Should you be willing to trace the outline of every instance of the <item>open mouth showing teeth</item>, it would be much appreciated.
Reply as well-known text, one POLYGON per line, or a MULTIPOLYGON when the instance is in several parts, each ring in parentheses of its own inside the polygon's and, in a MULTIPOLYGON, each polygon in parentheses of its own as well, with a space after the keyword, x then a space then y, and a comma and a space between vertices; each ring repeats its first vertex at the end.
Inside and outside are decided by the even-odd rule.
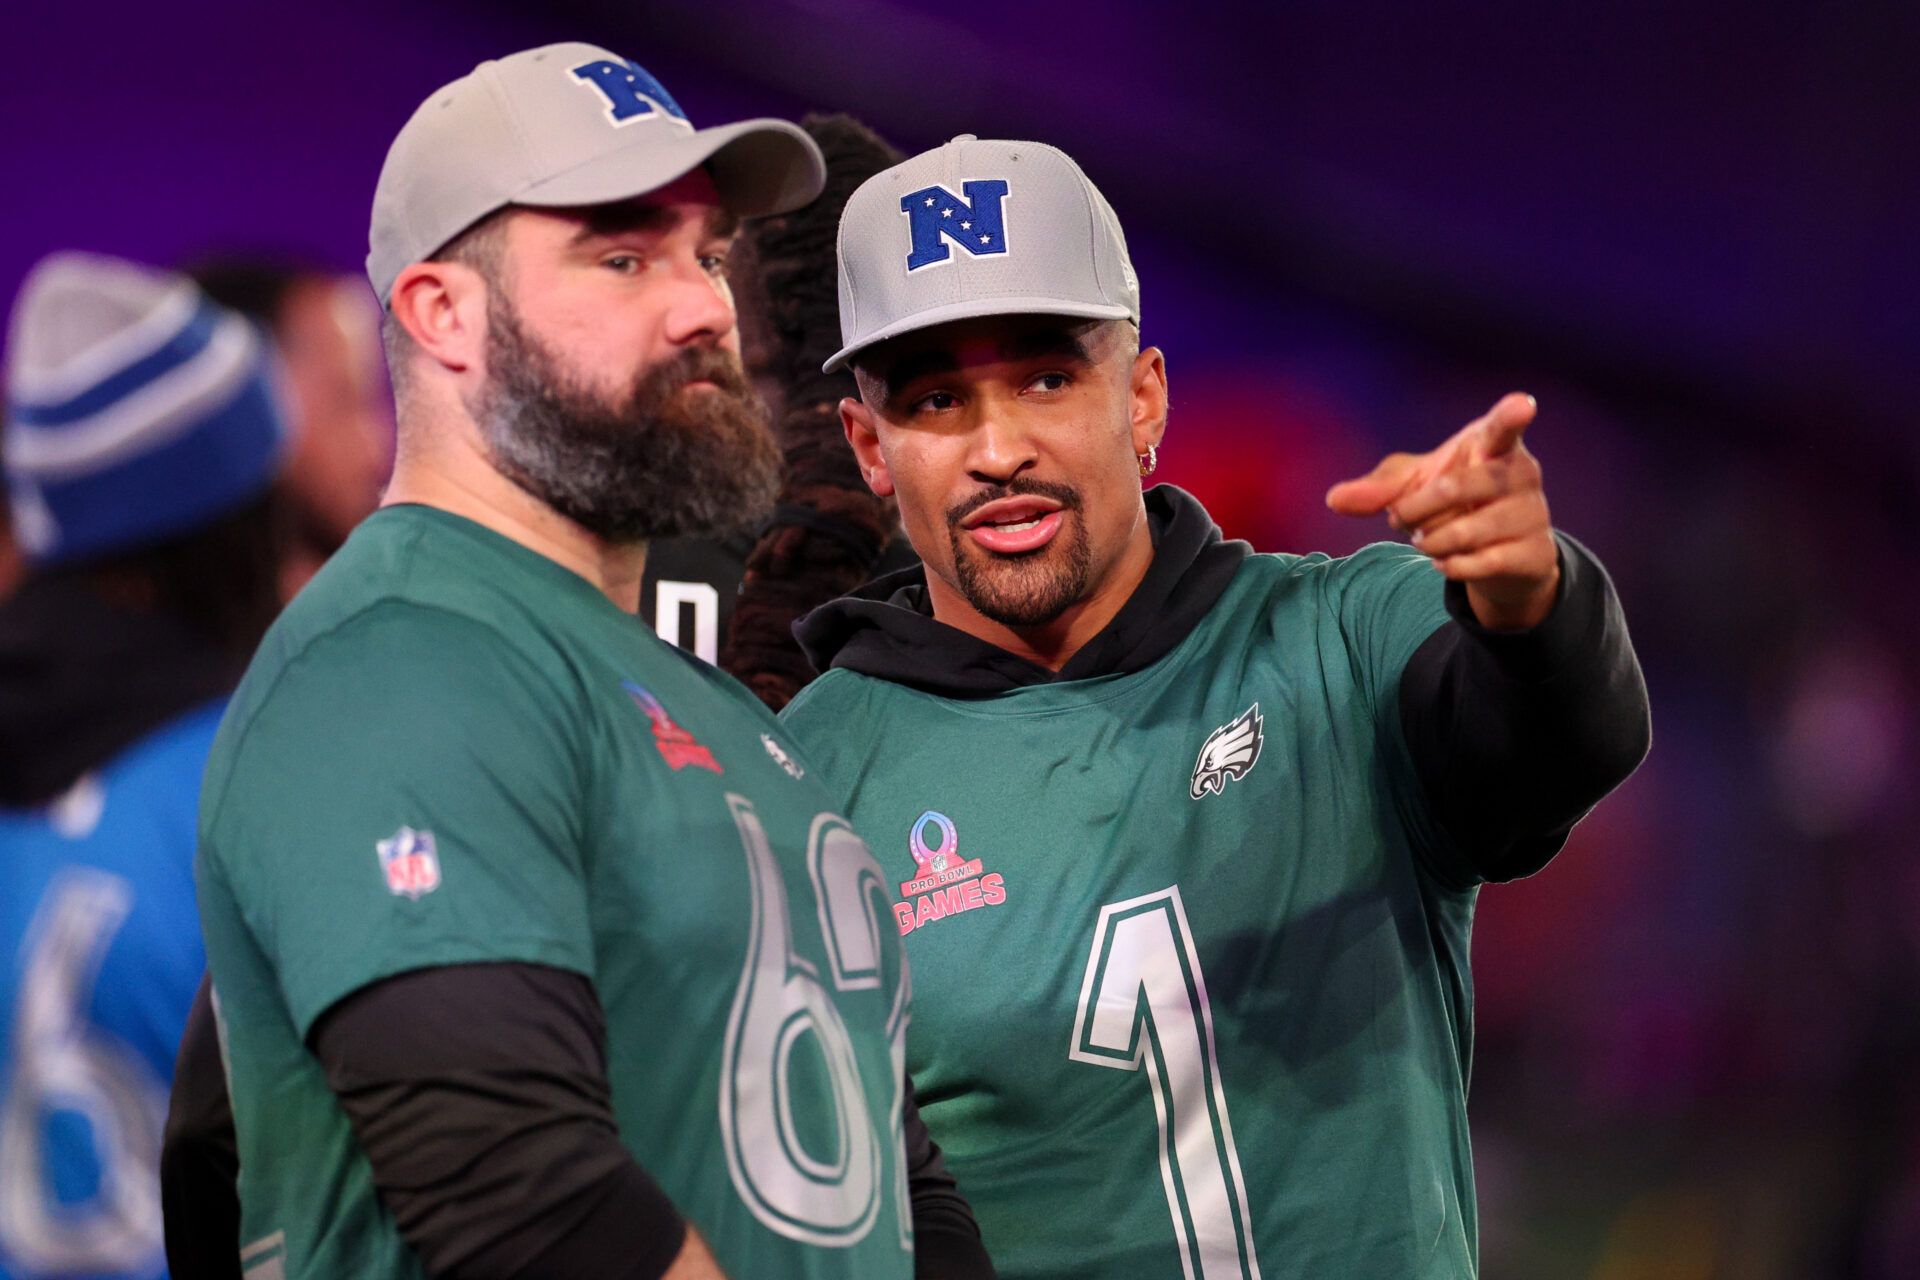
POLYGON ((1038 552, 1053 541, 1065 516, 1062 509, 1049 509, 1043 504, 1024 499, 1001 504, 1002 510, 987 509, 976 514, 966 527, 972 543, 989 553, 1002 556, 1022 556, 1038 552))

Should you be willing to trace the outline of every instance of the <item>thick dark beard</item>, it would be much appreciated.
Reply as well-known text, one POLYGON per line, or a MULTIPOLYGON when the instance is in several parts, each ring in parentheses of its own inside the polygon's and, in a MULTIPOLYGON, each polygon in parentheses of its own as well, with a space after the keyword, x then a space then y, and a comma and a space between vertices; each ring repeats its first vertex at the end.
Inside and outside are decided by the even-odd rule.
POLYGON ((613 402, 589 386, 522 325, 511 302, 496 290, 490 305, 486 384, 471 407, 494 465, 518 486, 582 527, 611 542, 626 543, 671 536, 725 536, 759 527, 771 511, 781 480, 781 458, 764 409, 732 353, 710 347, 690 348, 643 371, 628 396, 613 402), (710 380, 715 389, 681 396, 689 381, 710 380))
POLYGON ((1026 629, 1050 624, 1088 593, 1092 557, 1087 531, 1079 513, 1081 503, 1077 491, 1063 484, 1018 478, 1010 484, 986 490, 947 512, 956 586, 968 603, 984 617, 1007 627, 1026 629), (988 502, 1014 495, 1046 496, 1061 503, 1063 511, 1074 513, 1059 536, 1038 550, 1013 556, 985 551, 975 543, 959 522, 988 502))

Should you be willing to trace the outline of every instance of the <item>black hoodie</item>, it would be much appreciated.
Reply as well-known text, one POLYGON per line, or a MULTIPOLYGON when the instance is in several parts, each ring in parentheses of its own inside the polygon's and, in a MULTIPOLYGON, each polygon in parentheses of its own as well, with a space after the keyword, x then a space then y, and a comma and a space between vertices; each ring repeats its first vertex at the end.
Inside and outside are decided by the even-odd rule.
MULTIPOLYGON (((1575 822, 1635 768, 1650 746, 1648 696, 1617 597, 1600 563, 1574 539, 1557 533, 1563 578, 1551 613, 1539 625, 1522 632, 1493 632, 1475 619, 1462 583, 1446 583, 1445 602, 1449 618, 1412 655, 1401 678, 1399 710, 1405 737, 1433 813, 1462 849, 1479 850, 1473 869, 1491 881, 1536 871, 1560 849, 1575 822)), ((808 614, 794 631, 817 671, 838 667, 949 698, 983 697, 1030 685, 1140 671, 1174 649, 1217 602, 1251 550, 1244 542, 1226 541, 1198 499, 1173 486, 1160 484, 1144 495, 1156 555, 1142 582, 1115 617, 1056 673, 933 619, 922 565, 889 575, 808 614)))

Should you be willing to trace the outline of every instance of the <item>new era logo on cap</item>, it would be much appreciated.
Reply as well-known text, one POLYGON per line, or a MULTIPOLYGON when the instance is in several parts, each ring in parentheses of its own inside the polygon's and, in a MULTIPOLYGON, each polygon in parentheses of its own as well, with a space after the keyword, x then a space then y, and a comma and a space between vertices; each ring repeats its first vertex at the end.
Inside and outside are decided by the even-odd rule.
POLYGON ((843 347, 823 367, 829 373, 865 347, 920 329, 968 318, 1005 314, 1057 315, 1098 319, 1139 319, 1139 294, 1121 230, 1109 204, 1074 162, 1056 148, 1033 142, 985 141, 966 134, 869 179, 850 198, 841 220, 838 244, 840 313, 843 347))

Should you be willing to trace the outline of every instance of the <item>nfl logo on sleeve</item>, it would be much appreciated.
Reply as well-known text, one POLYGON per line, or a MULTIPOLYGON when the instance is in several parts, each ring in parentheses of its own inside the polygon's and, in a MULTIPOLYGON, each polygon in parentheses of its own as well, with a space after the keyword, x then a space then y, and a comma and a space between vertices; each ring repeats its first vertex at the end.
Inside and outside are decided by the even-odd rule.
POLYGON ((378 842, 376 847, 390 893, 416 900, 440 885, 440 870, 434 838, 430 831, 418 831, 403 825, 392 837, 378 842))

